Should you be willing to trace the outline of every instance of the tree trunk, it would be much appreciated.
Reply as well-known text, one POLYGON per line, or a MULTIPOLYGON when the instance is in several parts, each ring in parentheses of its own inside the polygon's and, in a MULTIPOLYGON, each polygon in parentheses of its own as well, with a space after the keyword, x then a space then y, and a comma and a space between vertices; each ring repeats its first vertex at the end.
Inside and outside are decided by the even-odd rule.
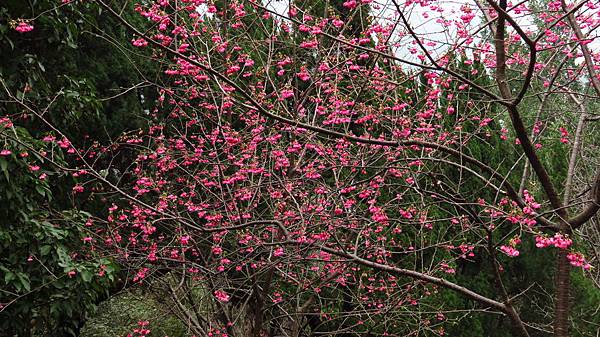
POLYGON ((555 337, 569 337, 569 314, 570 300, 569 296, 570 286, 570 275, 571 265, 567 258, 568 251, 565 249, 559 249, 557 256, 556 282, 555 297, 555 310, 554 333, 555 337))

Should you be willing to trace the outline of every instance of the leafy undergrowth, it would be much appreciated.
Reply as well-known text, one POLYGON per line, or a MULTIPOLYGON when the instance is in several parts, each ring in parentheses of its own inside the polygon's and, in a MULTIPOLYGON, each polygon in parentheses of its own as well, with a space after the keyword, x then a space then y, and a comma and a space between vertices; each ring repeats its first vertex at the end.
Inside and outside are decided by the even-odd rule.
POLYGON ((186 336, 187 329, 177 318, 167 313, 168 311, 164 304, 159 303, 152 297, 139 290, 127 291, 115 296, 99 305, 96 313, 90 317, 82 329, 80 337, 89 337, 126 336, 139 326, 139 322, 149 321, 147 328, 152 332, 146 337, 166 336, 173 337, 186 336))

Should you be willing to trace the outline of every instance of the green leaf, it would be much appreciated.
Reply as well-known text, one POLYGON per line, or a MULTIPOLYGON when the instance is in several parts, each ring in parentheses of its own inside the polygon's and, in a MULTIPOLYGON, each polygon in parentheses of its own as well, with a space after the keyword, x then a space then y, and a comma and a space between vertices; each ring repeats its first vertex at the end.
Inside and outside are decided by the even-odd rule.
POLYGON ((35 188, 38 193, 39 194, 43 197, 45 196, 45 192, 44 188, 40 185, 36 185, 35 188))
POLYGON ((18 273, 17 275, 20 281, 23 288, 24 289, 28 292, 31 290, 31 287, 29 279, 27 275, 23 273, 18 273))
POLYGON ((8 183, 10 181, 8 169, 8 161, 4 158, 0 158, 0 168, 3 172, 8 183))
POLYGON ((82 270, 80 274, 84 282, 90 282, 93 276, 93 274, 87 270, 82 270))
POLYGON ((4 282, 7 284, 16 278, 16 275, 13 273, 9 271, 7 273, 6 271, 4 278, 4 282))
POLYGON ((50 251, 52 247, 49 245, 42 245, 40 249, 40 254, 43 256, 47 256, 50 251))

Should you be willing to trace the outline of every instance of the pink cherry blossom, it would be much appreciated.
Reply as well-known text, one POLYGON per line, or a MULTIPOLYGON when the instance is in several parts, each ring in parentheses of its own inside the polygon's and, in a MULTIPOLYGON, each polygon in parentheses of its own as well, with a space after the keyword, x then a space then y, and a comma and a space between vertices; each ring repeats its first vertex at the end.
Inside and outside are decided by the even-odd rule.
POLYGON ((287 89, 285 89, 281 91, 281 95, 282 99, 286 99, 290 98, 294 96, 294 94, 293 90, 287 89))
POLYGON ((586 270, 590 269, 591 265, 585 261, 585 260, 584 256, 580 253, 569 253, 567 256, 568 261, 569 260, 570 264, 577 267, 581 267, 586 270))
POLYGON ((216 290, 215 292, 214 290, 214 295, 217 300, 221 302, 228 302, 230 299, 230 297, 225 291, 221 290, 216 290))
POLYGON ((143 38, 140 38, 132 40, 132 44, 137 47, 144 47, 148 45, 148 42, 143 38))
POLYGON ((273 255, 278 257, 280 256, 283 256, 284 254, 284 249, 282 247, 278 247, 274 250, 273 255))
POLYGON ((34 29, 33 25, 23 21, 21 21, 15 28, 15 30, 21 33, 24 33, 32 31, 34 29))
POLYGON ((515 248, 510 246, 502 245, 500 248, 501 251, 507 255, 512 257, 516 257, 520 255, 520 252, 516 249, 515 248))

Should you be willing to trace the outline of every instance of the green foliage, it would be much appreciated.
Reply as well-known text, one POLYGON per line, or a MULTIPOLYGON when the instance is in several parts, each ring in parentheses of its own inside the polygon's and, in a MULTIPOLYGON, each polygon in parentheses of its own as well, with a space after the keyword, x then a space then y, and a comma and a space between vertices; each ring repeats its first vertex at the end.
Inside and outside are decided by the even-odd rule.
POLYGON ((168 310, 164 303, 159 303, 147 294, 140 290, 133 290, 124 292, 115 296, 99 305, 97 312, 89 318, 82 330, 80 336, 87 337, 125 336, 138 326, 138 321, 150 321, 148 328, 152 333, 147 337, 161 337, 165 336, 174 337, 186 336, 187 329, 177 318, 169 314, 164 314, 168 310))
MULTIPOLYGON (((15 92, 18 98, 23 98, 33 106, 41 110, 48 107, 47 116, 53 124, 71 138, 82 142, 87 137, 105 143, 125 131, 137 129, 143 125, 143 111, 142 96, 150 102, 154 96, 153 92, 137 88, 146 81, 142 69, 150 69, 148 61, 130 50, 130 35, 109 16, 96 15, 100 10, 97 5, 89 2, 55 8, 56 1, 39 1, 33 9, 24 7, 22 1, 4 1, 0 7, 0 39, 0 48, 4 51, 0 56, 0 75, 8 87, 15 92), (10 28, 14 20, 31 17, 32 11, 36 14, 45 13, 32 22, 34 30, 26 34, 21 34, 10 28)), ((21 106, 9 105, 3 114, 12 114, 20 112, 21 106)), ((32 124, 27 127, 33 133, 39 131, 40 125, 32 124)))
POLYGON ((51 148, 47 144, 33 139, 25 129, 13 126, 0 131, 0 141, 4 150, 10 150, 12 154, 0 157, 0 205, 0 289, 0 303, 4 304, 0 315, 0 330, 10 336, 43 335, 75 335, 79 322, 89 310, 93 309, 94 303, 104 288, 108 286, 118 268, 109 260, 96 258, 92 255, 78 254, 83 238, 89 235, 83 225, 91 215, 75 209, 61 209, 56 206, 54 194, 65 181, 52 166, 64 164, 61 152, 51 148), (53 152, 52 165, 48 158, 41 155, 42 151, 53 152), (102 278, 96 275, 101 271, 105 274, 102 278))
POLYGON ((589 278, 585 277, 581 271, 578 270, 571 273, 572 288, 574 293, 572 312, 574 336, 593 336, 597 334, 600 326, 600 315, 598 314, 600 299, 600 293, 596 285, 589 278))
POLYGON ((113 261, 99 256, 85 244, 83 238, 93 236, 84 224, 98 212, 94 205, 86 204, 89 214, 78 207, 80 203, 71 189, 75 182, 58 166, 70 166, 73 159, 63 155, 63 148, 38 140, 53 132, 21 104, 12 103, 7 91, 36 112, 43 113, 53 126, 61 130, 79 146, 87 146, 88 138, 104 144, 126 131, 141 128, 145 109, 141 95, 152 101, 153 94, 135 86, 145 81, 144 74, 134 66, 133 59, 144 66, 144 59, 130 52, 130 35, 107 16, 99 15, 99 7, 92 2, 56 7, 60 2, 49 0, 30 2, 15 0, 0 2, 0 61, 1 99, 0 118, 11 123, 0 123, 0 150, 8 150, 12 154, 0 156, 0 285, 0 336, 76 336, 88 312, 93 311, 97 302, 106 296, 120 268, 113 261), (15 20, 32 18, 33 31, 23 34, 14 31, 15 20))

